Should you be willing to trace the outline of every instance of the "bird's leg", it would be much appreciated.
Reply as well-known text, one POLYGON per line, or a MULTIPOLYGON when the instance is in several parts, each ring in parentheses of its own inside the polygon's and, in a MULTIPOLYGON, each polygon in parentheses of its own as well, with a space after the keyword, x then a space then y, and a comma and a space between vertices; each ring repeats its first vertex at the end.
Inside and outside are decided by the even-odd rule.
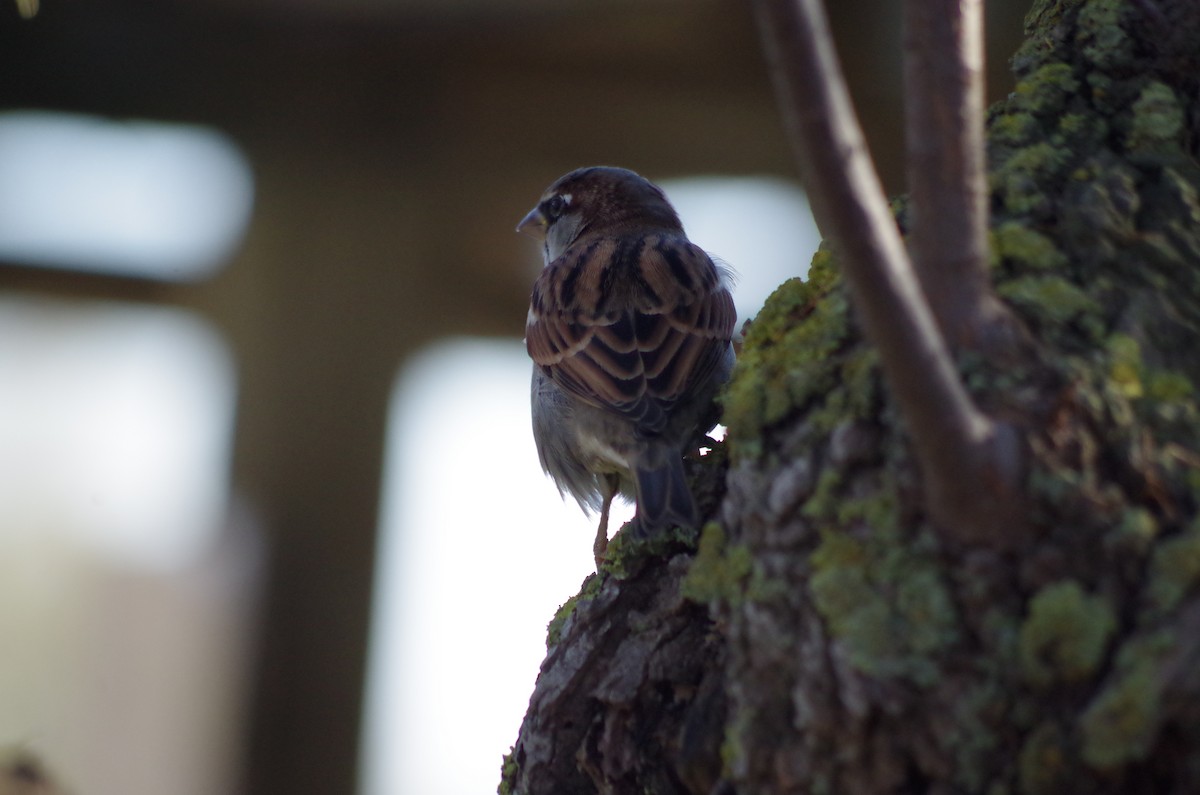
POLYGON ((603 561, 608 543, 608 530, 609 516, 611 505, 619 486, 619 478, 613 474, 608 474, 603 477, 606 488, 601 509, 600 521, 593 547, 594 557, 598 571, 603 561))

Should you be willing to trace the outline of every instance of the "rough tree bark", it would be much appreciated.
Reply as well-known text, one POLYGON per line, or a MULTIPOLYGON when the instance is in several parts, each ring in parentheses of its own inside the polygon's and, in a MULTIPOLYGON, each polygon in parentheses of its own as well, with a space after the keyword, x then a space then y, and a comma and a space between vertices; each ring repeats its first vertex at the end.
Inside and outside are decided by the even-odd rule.
POLYGON ((728 445, 694 465, 714 517, 697 540, 681 537, 630 549, 617 540, 614 559, 552 622, 547 655, 516 745, 506 761, 501 791, 528 795, 586 793, 1188 793, 1200 782, 1200 130, 1200 5, 1193 0, 1037 0, 1027 19, 1027 42, 1013 59, 1019 86, 987 118, 991 201, 990 264, 993 288, 1037 340, 1038 360, 1021 367, 966 348, 956 357, 959 376, 982 411, 1019 429, 1030 458, 1022 484, 1030 535, 1012 549, 960 541, 933 526, 910 439, 881 373, 878 349, 864 341, 833 253, 818 252, 806 281, 783 284, 753 324, 725 403, 728 445))

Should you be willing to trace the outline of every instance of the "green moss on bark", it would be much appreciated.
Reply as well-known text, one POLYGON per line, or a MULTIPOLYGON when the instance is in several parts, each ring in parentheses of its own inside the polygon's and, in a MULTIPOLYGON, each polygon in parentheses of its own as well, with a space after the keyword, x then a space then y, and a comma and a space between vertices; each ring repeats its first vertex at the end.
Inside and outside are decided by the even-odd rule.
POLYGON ((704 604, 720 601, 730 604, 738 604, 743 597, 745 584, 752 571, 753 559, 745 545, 729 544, 723 527, 714 521, 704 527, 700 538, 697 553, 681 586, 683 597, 704 604))
POLYGON ((1150 560, 1149 578, 1146 596, 1150 613, 1156 617, 1176 607, 1184 597, 1200 583, 1200 520, 1193 520, 1190 527, 1183 533, 1170 537, 1155 547, 1150 560))
POLYGON ((758 455, 762 450, 760 439, 765 430, 777 424, 815 399, 837 389, 837 373, 833 354, 845 341, 849 333, 848 308, 844 297, 835 287, 838 281, 829 252, 822 249, 812 260, 807 281, 793 279, 781 285, 769 299, 750 327, 730 385, 724 395, 724 422, 730 429, 731 452, 735 455, 758 455))
POLYGON ((1086 594, 1078 582, 1066 581, 1048 586, 1037 593, 1029 602, 1029 615, 1020 630, 1019 643, 1020 662, 1024 679, 1037 688, 1057 684, 1069 684, 1085 680, 1096 672, 1102 661, 1116 626, 1116 618, 1112 608, 1104 598, 1086 594))
POLYGON ((571 597, 561 605, 547 626, 547 633, 546 644, 548 650, 557 645, 560 639, 563 627, 581 602, 590 600, 598 593, 602 582, 601 576, 594 574, 586 577, 579 593, 571 597))
POLYGON ((1123 765, 1145 759, 1150 752, 1162 723, 1162 691, 1164 684, 1161 662, 1176 642, 1168 630, 1126 642, 1118 654, 1114 673, 1080 717, 1079 726, 1082 737, 1082 758, 1089 765, 1101 771, 1113 770, 1123 765))
POLYGON ((1151 82, 1143 88, 1131 108, 1132 118, 1125 144, 1132 151, 1147 153, 1161 152, 1166 153, 1179 151, 1186 131, 1183 108, 1178 97, 1170 87, 1160 82, 1151 82))

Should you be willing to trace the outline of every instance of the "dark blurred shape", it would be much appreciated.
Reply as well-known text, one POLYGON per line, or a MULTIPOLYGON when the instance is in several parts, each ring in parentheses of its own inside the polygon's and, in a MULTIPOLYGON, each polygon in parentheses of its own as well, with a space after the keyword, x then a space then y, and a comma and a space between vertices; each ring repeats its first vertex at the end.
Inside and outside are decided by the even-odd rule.
POLYGON ((61 795, 65 791, 58 787, 39 759, 26 749, 0 749, 0 795, 61 795))

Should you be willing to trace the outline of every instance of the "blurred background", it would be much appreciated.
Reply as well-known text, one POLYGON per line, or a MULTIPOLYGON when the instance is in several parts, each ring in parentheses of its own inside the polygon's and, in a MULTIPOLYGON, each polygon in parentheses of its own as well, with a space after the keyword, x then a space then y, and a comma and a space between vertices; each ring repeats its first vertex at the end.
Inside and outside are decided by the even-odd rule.
MULTIPOLYGON (((528 364, 520 341, 530 285, 541 264, 537 245, 512 230, 549 182, 576 166, 602 163, 630 167, 665 185, 693 239, 739 271, 738 311, 750 318, 776 283, 805 271, 817 239, 780 125, 747 3, 720 0, 43 0, 38 8, 0 0, 0 638, 0 750, 38 755, 71 792, 92 795, 481 793, 493 791, 537 674, 547 621, 591 569, 592 520, 562 501, 538 468, 528 428, 528 364)), ((898 4, 887 0, 842 0, 829 6, 855 99, 888 190, 903 191, 898 4)), ((1025 2, 993 2, 989 8, 990 95, 1010 90, 1005 61, 1018 42, 1025 2)))

